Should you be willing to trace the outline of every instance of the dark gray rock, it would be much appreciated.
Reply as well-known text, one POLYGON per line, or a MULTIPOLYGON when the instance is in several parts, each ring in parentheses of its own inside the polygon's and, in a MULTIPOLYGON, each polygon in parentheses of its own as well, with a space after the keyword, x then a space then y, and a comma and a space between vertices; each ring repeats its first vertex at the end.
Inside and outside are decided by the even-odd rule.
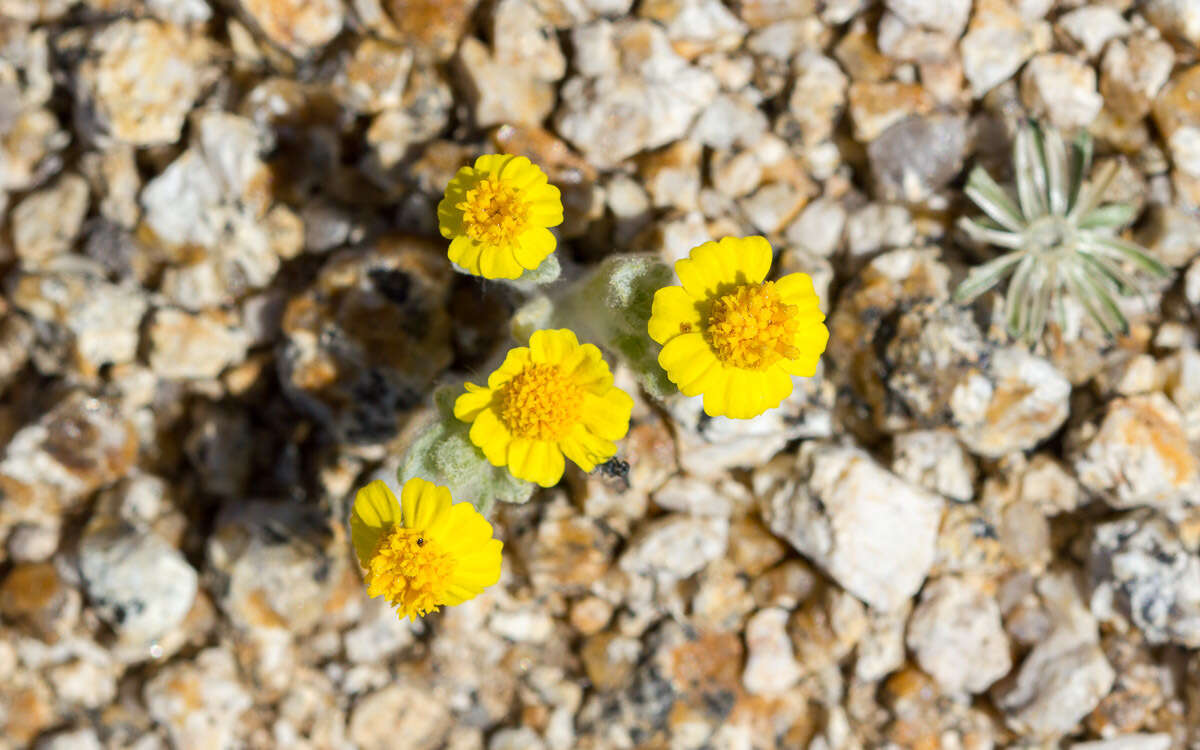
POLYGON ((877 195, 882 199, 918 203, 923 202, 953 179, 962 170, 967 144, 966 124, 964 118, 934 114, 928 117, 910 116, 892 125, 870 144, 868 151, 872 177, 877 195))

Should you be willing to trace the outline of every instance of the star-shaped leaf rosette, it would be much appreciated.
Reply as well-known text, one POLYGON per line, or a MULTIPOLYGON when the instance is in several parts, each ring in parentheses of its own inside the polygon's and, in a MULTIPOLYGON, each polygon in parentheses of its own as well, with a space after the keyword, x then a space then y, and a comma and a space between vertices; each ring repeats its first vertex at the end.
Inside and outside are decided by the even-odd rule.
POLYGON ((1006 190, 978 166, 971 172, 964 193, 984 211, 985 217, 960 219, 959 227, 976 242, 1001 248, 1003 253, 971 269, 954 294, 957 302, 970 303, 1009 277, 1003 313, 1010 335, 1032 345, 1040 339, 1048 321, 1054 318, 1061 328, 1067 328, 1066 300, 1080 306, 1109 338, 1128 333, 1129 324, 1119 302, 1126 296, 1143 294, 1147 279, 1161 286, 1173 276, 1171 270, 1135 244, 1117 233, 1136 218, 1132 205, 1103 202, 1106 191, 1116 175, 1117 166, 1110 162, 1093 181, 1088 181, 1092 160, 1092 138, 1084 131, 1068 147, 1060 133, 1027 121, 1017 130, 1012 156, 1015 187, 1006 190))

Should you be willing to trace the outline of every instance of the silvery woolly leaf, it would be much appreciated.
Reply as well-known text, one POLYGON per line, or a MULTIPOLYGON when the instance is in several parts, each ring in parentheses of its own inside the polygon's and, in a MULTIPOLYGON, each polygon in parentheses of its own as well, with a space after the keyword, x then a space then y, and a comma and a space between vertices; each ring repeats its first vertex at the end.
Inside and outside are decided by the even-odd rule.
POLYGON ((1126 204, 1109 204, 1100 207, 1081 217, 1077 224, 1077 229, 1116 229, 1126 226, 1132 222, 1136 215, 1136 211, 1133 206, 1126 204))
POLYGON ((1114 237, 1085 233, 1079 239, 1079 246, 1089 252, 1128 261, 1144 271, 1159 278, 1169 278, 1172 274, 1171 270, 1164 264, 1146 254, 1142 248, 1130 242, 1114 237))
POLYGON ((1020 209, 1005 190, 980 166, 976 166, 969 176, 965 189, 966 195, 993 220, 1003 227, 1015 232, 1021 230, 1025 222, 1020 209))
POLYGON ((983 244, 990 244, 1011 249, 1021 248, 1024 240, 1021 234, 1007 231, 997 225, 988 225, 981 221, 962 217, 958 223, 958 227, 974 240, 983 244))
POLYGON ((1031 127, 1023 127, 1018 130, 1014 145, 1014 169, 1019 200, 1024 217, 1029 222, 1046 215, 1049 211, 1046 202, 1046 174, 1036 133, 1031 127))
POLYGON ((1021 326, 1022 312, 1025 306, 1029 284, 1037 262, 1034 255, 1026 255, 1018 265, 1010 282, 1005 303, 1005 317, 1008 329, 1015 336, 1023 338, 1026 332, 1021 326))
POLYGON ((1067 216, 1068 220, 1076 221, 1081 217, 1089 214, 1098 208, 1102 201, 1105 193, 1115 177, 1118 170, 1117 163, 1109 161, 1102 169, 1096 180, 1086 183, 1081 187, 1077 201, 1067 216))
MULTIPOLYGON (((1086 264, 1073 265, 1083 290, 1081 300, 1089 309, 1098 308, 1100 312, 1099 322, 1102 318, 1108 322, 1102 326, 1111 337, 1114 331, 1123 335, 1129 332, 1128 322, 1116 303, 1103 278, 1088 270, 1086 264)), ((1094 317, 1098 314, 1093 312, 1094 317)))
POLYGON ((1093 152, 1093 139, 1086 130, 1081 130, 1073 143, 1071 163, 1071 170, 1068 203, 1068 213, 1073 210, 1078 201, 1080 191, 1090 170, 1093 152))
POLYGON ((1113 337, 1114 329, 1105 318, 1098 306, 1092 300, 1080 281, 1080 272, 1074 267, 1066 268, 1063 279, 1065 286, 1075 300, 1083 307, 1085 311, 1101 328, 1106 336, 1113 337))
POLYGON ((1081 252, 1080 257, 1098 273, 1104 277, 1121 295, 1142 294, 1144 300, 1144 294, 1136 281, 1112 259, 1087 253, 1081 252))
POLYGON ((1001 256, 971 270, 966 278, 957 288, 954 294, 954 301, 960 303, 969 303, 994 286, 1021 260, 1025 254, 1018 252, 1001 256))
POLYGON ((1067 213, 1070 182, 1067 150, 1058 132, 1052 129, 1043 133, 1042 150, 1047 172, 1047 194, 1050 211, 1053 215, 1063 216, 1067 213))

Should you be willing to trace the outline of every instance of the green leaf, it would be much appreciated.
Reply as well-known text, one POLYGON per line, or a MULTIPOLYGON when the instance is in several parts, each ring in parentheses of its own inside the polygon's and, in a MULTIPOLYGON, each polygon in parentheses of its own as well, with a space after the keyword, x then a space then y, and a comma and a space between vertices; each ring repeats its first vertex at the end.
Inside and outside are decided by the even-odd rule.
POLYGON ((1088 215, 1098 208, 1103 199, 1104 194, 1108 189, 1117 174, 1118 168, 1117 163, 1109 161, 1103 168, 1095 180, 1084 184, 1079 192, 1078 200, 1068 214, 1068 219, 1078 221, 1079 217, 1088 215))
POLYGON ((551 283, 557 280, 561 273, 561 267, 556 253, 550 253, 539 265, 535 270, 525 270, 517 280, 519 282, 542 285, 551 283))
POLYGON ((414 477, 420 477, 439 485, 448 487, 455 501, 470 501, 481 514, 488 515, 495 501, 521 503, 529 500, 534 489, 534 484, 514 478, 506 468, 492 466, 483 454, 469 439, 470 425, 455 418, 452 413, 453 400, 462 392, 461 387, 442 387, 433 395, 439 413, 417 436, 408 449, 398 471, 398 478, 401 484, 414 477))
POLYGON ((990 244, 1011 249, 1018 249, 1023 245, 1024 239, 1021 234, 1007 231, 1002 228, 987 226, 977 220, 961 217, 958 223, 959 228, 975 241, 985 244, 990 244))
POLYGON ((969 303, 988 290, 995 286, 1008 273, 1010 269, 1024 257, 1024 253, 1017 252, 1001 256, 971 270, 966 278, 957 288, 953 296, 955 303, 969 303))
POLYGON ((1039 143, 1040 138, 1033 125, 1025 125, 1018 129, 1014 143, 1014 169, 1019 201, 1026 220, 1030 222, 1047 214, 1046 193, 1047 177, 1039 143))
POLYGON ((1052 297, 1054 296, 1059 283, 1056 273, 1048 275, 1031 302, 1029 320, 1030 343, 1034 342, 1041 336, 1044 329, 1052 297))
POLYGON ((1025 223, 1020 209, 1005 190, 981 166, 976 166, 970 174, 965 189, 967 196, 992 219, 1005 228, 1015 231, 1020 231, 1025 223))
POLYGON ((1050 289, 1054 280, 1053 265, 1044 258, 1037 258, 1026 287, 1024 302, 1021 306, 1020 327, 1027 342, 1032 343, 1040 337, 1045 316, 1044 309, 1040 309, 1046 290, 1050 289))
POLYGON ((1098 280, 1082 266, 1072 264, 1071 267, 1081 288, 1080 299, 1110 337, 1114 337, 1114 330, 1123 335, 1129 332, 1128 322, 1113 298, 1110 290, 1105 288, 1103 282, 1098 280))
POLYGON ((540 329, 553 328, 556 310, 553 300, 544 294, 538 294, 516 309, 509 322, 509 330, 514 340, 522 346, 527 345, 530 338, 534 332, 540 329))
POLYGON ((1080 191, 1090 169, 1093 153, 1093 141, 1091 135, 1085 130, 1081 130, 1073 142, 1070 184, 1068 206, 1068 212, 1072 211, 1077 203, 1080 191))
POLYGON ((1173 274, 1171 269, 1156 259, 1151 257, 1140 247, 1135 244, 1116 237, 1109 237, 1087 233, 1081 236, 1079 240, 1079 246, 1082 250, 1128 261, 1144 271, 1160 278, 1170 278, 1173 274))
POLYGON ((1022 326, 1025 308, 1029 301, 1028 296, 1029 283, 1037 262, 1034 256, 1026 255, 1018 266, 1009 285, 1005 305, 1005 316, 1009 332, 1015 337, 1024 338, 1025 330, 1022 326))
POLYGON ((1113 328, 1104 317, 1101 310, 1092 300, 1089 294, 1084 288, 1079 280, 1079 273, 1074 269, 1069 269, 1064 275, 1064 281, 1071 294, 1084 308, 1088 314, 1101 328, 1107 337, 1113 338, 1114 334, 1113 328))
POLYGON ((1042 142, 1042 150, 1047 170, 1047 194, 1050 211, 1057 216, 1065 216, 1068 209, 1068 192, 1070 188, 1069 168, 1067 152, 1061 136, 1057 130, 1049 129, 1044 134, 1042 142))
POLYGON ((1144 291, 1139 283, 1116 263, 1112 259, 1101 256, 1097 256, 1086 253, 1080 253, 1079 257, 1112 285, 1121 295, 1140 295, 1145 299, 1144 291))
POLYGON ((1136 210, 1131 204, 1106 204, 1083 216, 1077 223, 1077 229, 1118 229, 1131 223, 1136 215, 1136 210))

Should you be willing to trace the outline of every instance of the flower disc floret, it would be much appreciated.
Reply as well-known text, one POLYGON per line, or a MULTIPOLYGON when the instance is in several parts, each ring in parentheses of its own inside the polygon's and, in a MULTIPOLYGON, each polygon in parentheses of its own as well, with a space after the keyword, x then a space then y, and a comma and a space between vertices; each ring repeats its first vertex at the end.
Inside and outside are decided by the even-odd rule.
POLYGON ((399 502, 383 481, 373 481, 357 493, 350 521, 352 541, 371 597, 382 596, 404 617, 423 616, 444 606, 457 604, 472 598, 499 580, 502 543, 492 537, 492 526, 468 503, 453 504, 449 490, 419 478, 413 478, 404 484, 399 502))
POLYGON ((658 360, 670 379, 687 396, 703 395, 703 406, 707 415, 749 419, 779 405, 793 391, 792 375, 812 377, 829 337, 810 276, 800 273, 788 274, 774 282, 766 281, 774 254, 763 237, 731 238, 701 244, 674 265, 682 285, 660 288, 655 294, 648 326, 650 337, 664 346, 658 360))
POLYGON ((761 371, 783 359, 794 359, 800 356, 800 351, 795 345, 798 306, 782 303, 772 281, 760 285, 748 284, 720 297, 714 302, 705 327, 705 335, 719 360, 728 366, 761 371))
POLYGON ((535 269, 555 250, 556 240, 549 228, 563 223, 563 210, 559 189, 549 183, 545 173, 525 157, 505 154, 490 154, 479 157, 472 166, 461 168, 450 182, 438 207, 439 228, 443 236, 451 240, 448 252, 450 260, 469 273, 493 279, 516 279, 525 271, 535 269))
POLYGON ((519 373, 500 389, 501 417, 505 425, 514 436, 536 440, 561 440, 578 420, 584 394, 583 388, 556 364, 534 364, 519 373))
POLYGON ((466 392, 455 401, 455 417, 470 424, 469 438, 494 466, 506 466, 515 477, 549 487, 561 480, 567 458, 588 472, 617 453, 615 442, 627 433, 633 405, 631 396, 613 385, 613 377, 597 346, 580 343, 572 330, 539 330, 531 336, 529 346, 510 349, 503 364, 489 376, 487 387, 466 383, 466 392))
POLYGON ((400 527, 395 527, 381 539, 369 562, 365 576, 369 597, 383 596, 390 602, 402 602, 404 611, 423 615, 437 609, 444 596, 445 585, 453 573, 454 562, 433 539, 425 540, 422 531, 400 527))
POLYGON ((454 206, 463 212, 463 223, 467 236, 478 242, 494 245, 510 245, 528 223, 529 205, 512 185, 497 177, 481 179, 472 189, 467 191, 465 199, 454 206))

